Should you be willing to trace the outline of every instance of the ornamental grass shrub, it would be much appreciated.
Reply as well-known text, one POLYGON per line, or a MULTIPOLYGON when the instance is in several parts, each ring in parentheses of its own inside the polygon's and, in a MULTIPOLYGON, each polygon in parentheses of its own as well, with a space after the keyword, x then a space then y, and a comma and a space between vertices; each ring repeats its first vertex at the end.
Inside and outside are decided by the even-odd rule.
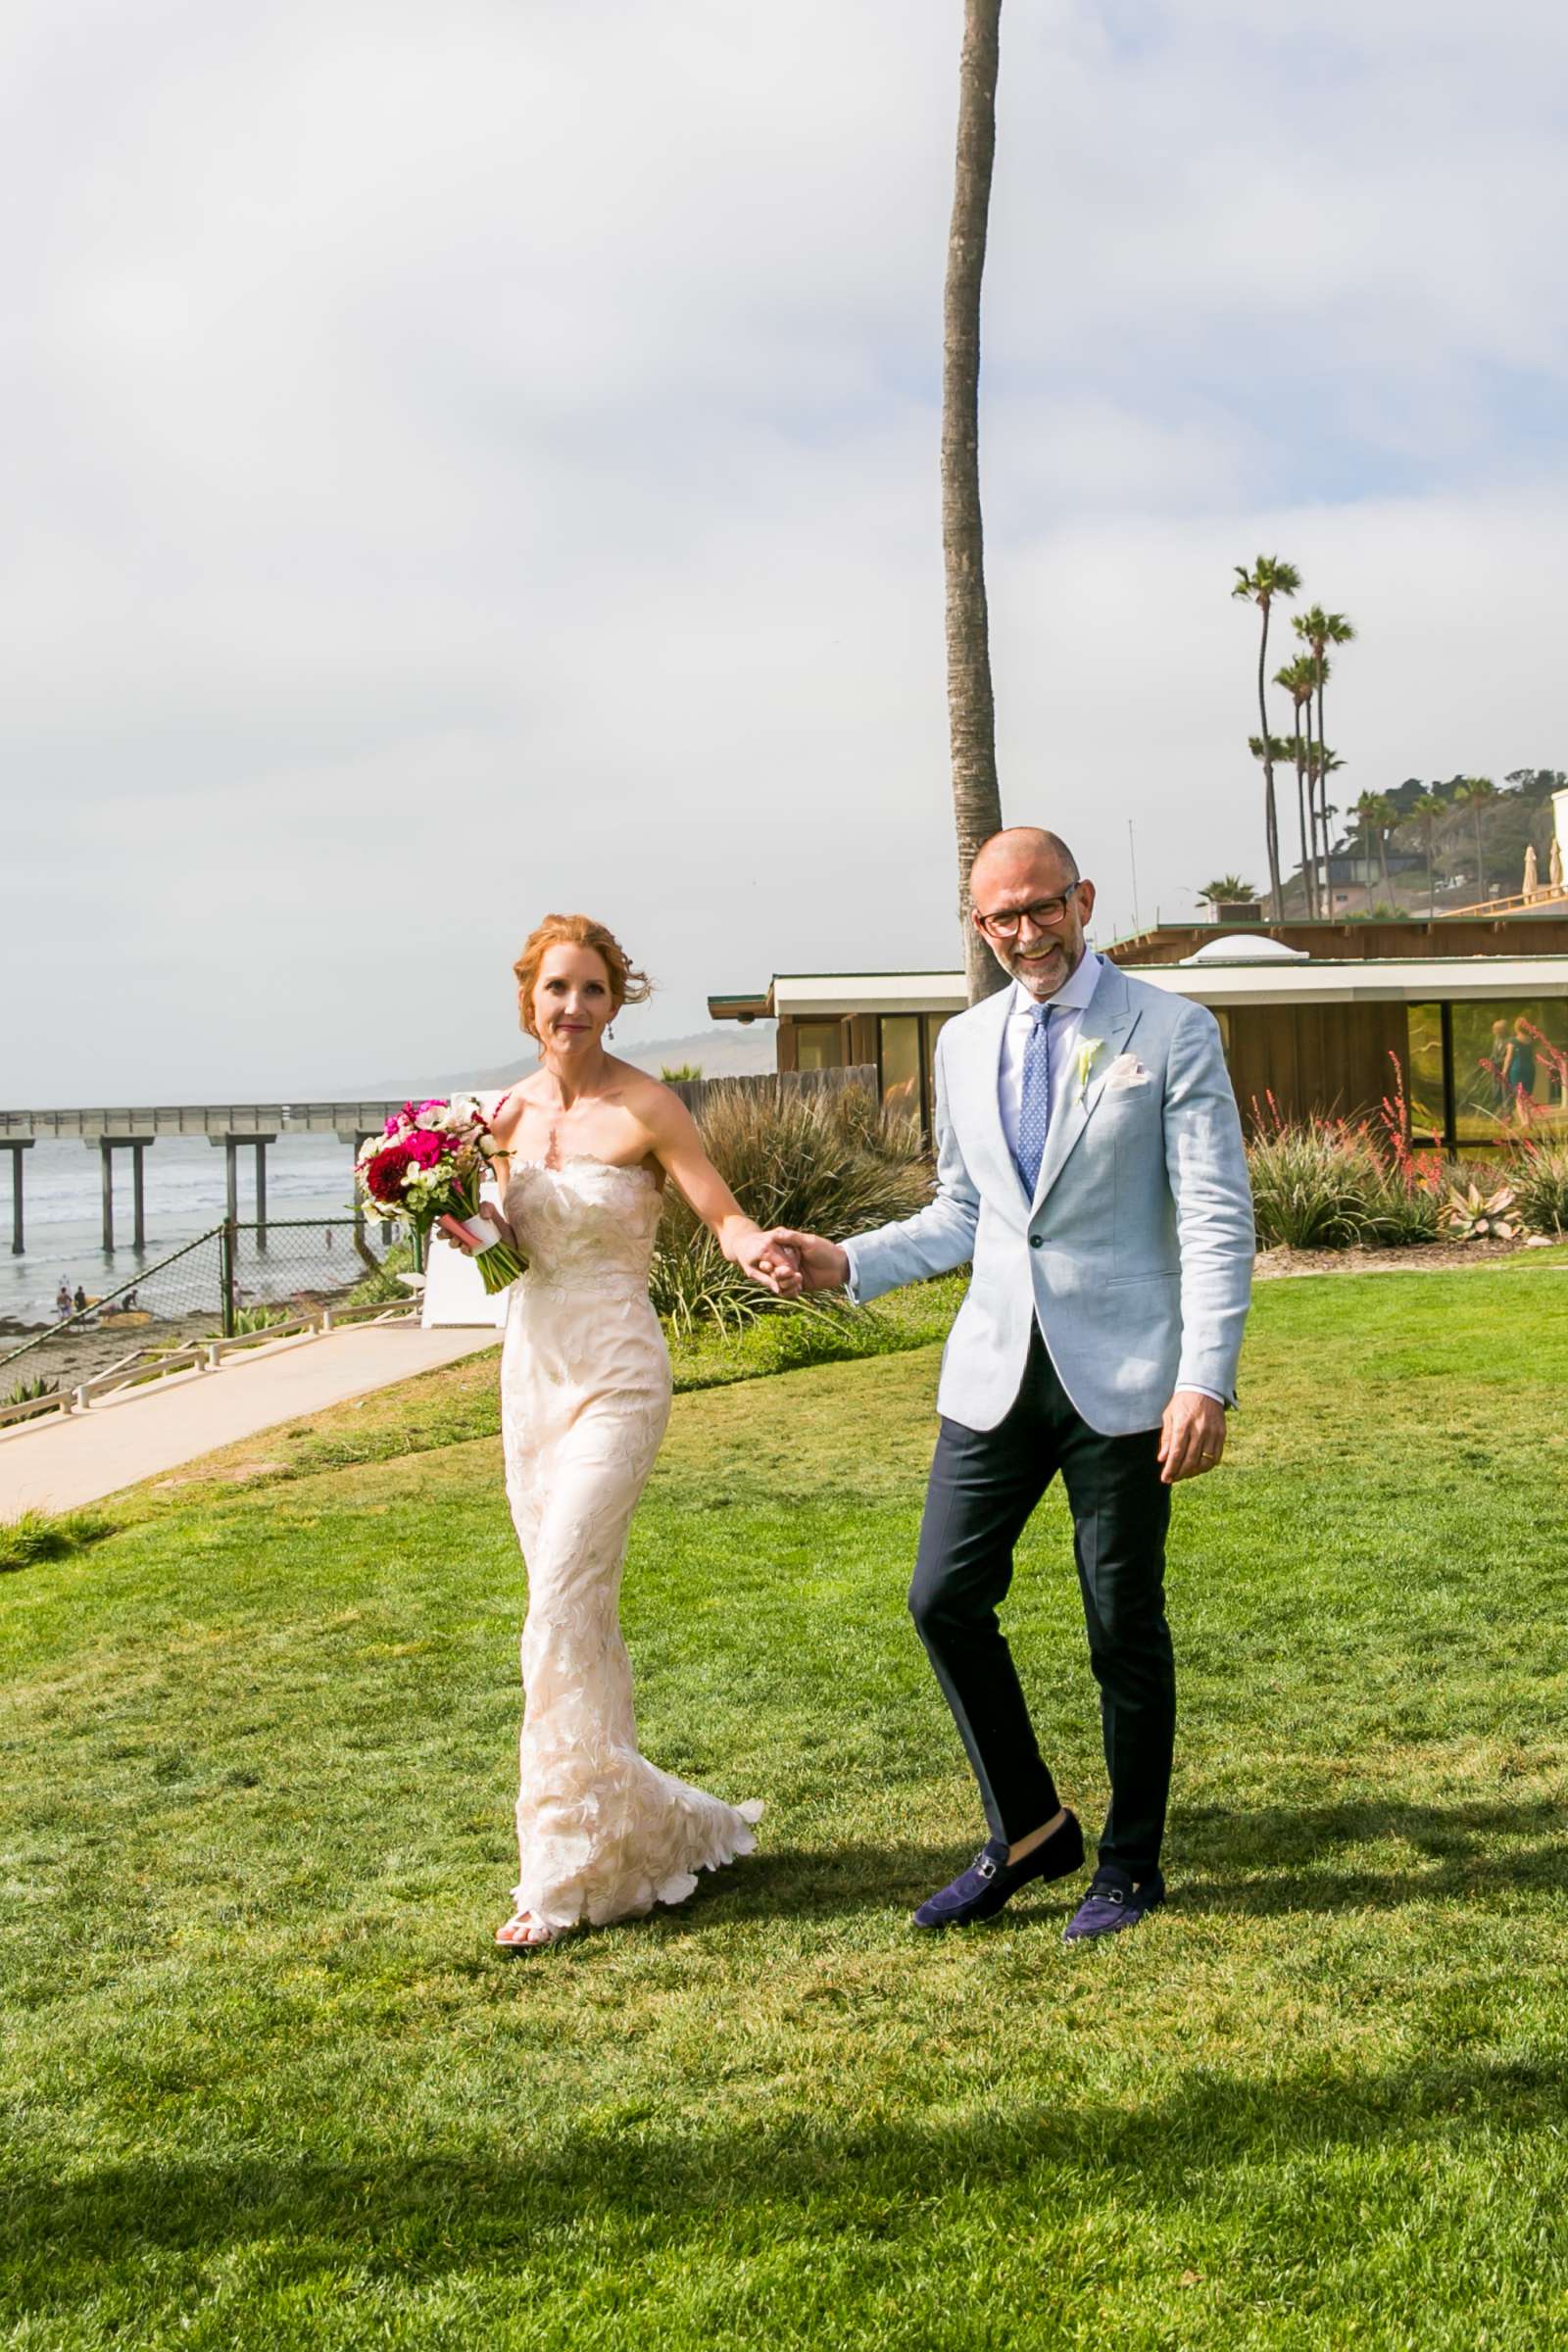
POLYGON ((1317 1115, 1305 1121, 1287 1120, 1270 1094, 1261 1105, 1253 1102, 1254 1130, 1247 1149, 1259 1246, 1304 1249, 1419 1246, 1439 1239, 1443 1204, 1452 1183, 1462 1175, 1436 1151, 1413 1149, 1402 1069, 1394 1055, 1391 1092, 1372 1118, 1353 1120, 1317 1115))
MULTIPOLYGON (((913 1122, 885 1117, 875 1098, 862 1087, 811 1094, 719 1085, 706 1097, 700 1119, 706 1150, 748 1214, 764 1227, 783 1224, 835 1238, 910 1215, 932 1197, 933 1171, 913 1122)), ((786 1304, 798 1313, 832 1314, 843 1311, 815 1299, 781 1302, 724 1259, 713 1238, 670 1186, 656 1245, 650 1287, 656 1309, 684 1334, 706 1321, 733 1330, 786 1304)))
POLYGON ((1521 1220, 1531 1232, 1561 1238, 1568 1237, 1568 1141, 1531 1141, 1523 1145, 1508 1162, 1507 1177, 1521 1220))
POLYGON ((1387 1189, 1388 1172, 1370 1138, 1351 1129, 1317 1120, 1299 1124, 1277 1119, 1257 1127, 1248 1151, 1257 1239, 1261 1248, 1343 1249, 1373 1240, 1387 1189))

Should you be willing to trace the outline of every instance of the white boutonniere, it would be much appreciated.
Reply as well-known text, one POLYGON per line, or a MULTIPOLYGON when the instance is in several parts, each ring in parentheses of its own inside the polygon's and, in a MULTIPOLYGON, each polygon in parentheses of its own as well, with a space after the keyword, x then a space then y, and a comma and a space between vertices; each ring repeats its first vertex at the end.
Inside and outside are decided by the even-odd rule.
POLYGON ((1080 1043, 1076 1060, 1077 1092, 1079 1104, 1082 1105, 1086 1098, 1090 1075, 1095 1061, 1102 1050, 1102 1041, 1092 1040, 1080 1043))

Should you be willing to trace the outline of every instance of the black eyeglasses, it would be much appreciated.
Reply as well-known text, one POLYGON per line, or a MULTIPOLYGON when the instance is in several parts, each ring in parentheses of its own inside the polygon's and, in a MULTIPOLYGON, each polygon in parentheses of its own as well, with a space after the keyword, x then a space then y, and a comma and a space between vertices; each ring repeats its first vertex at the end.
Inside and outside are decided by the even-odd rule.
POLYGON ((976 913, 980 926, 991 936, 1004 940, 1015 937, 1026 917, 1037 930, 1055 928, 1063 923, 1074 893, 1079 886, 1075 884, 1067 894, 1044 899, 1019 909, 1003 910, 993 914, 976 913))

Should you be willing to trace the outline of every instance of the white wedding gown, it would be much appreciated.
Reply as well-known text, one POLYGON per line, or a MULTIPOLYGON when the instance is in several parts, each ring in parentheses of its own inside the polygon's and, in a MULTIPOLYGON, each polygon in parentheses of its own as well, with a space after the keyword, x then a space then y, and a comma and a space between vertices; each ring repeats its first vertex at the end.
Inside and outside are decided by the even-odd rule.
POLYGON ((700 1869, 715 1869, 752 1850, 760 1802, 730 1806, 660 1770, 638 1753, 629 1663, 618 1621, 618 1596, 630 1519, 656 1456, 670 1411, 670 1369, 662 1333, 648 1297, 648 1272, 662 1201, 652 1173, 575 1154, 557 1167, 514 1160, 504 1209, 530 1262, 512 1290, 502 1359, 502 1413, 508 1497, 528 1572, 528 1607, 520 1644, 525 1709, 516 1816, 520 1862, 515 1907, 553 1930, 636 1916, 690 1895, 700 1869))

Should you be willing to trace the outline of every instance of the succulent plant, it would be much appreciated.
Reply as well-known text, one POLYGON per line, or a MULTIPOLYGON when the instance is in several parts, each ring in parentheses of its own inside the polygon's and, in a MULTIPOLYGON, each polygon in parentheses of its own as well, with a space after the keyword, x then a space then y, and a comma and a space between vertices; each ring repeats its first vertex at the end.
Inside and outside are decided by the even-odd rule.
POLYGON ((1439 1214, 1440 1227, 1450 1239, 1461 1242, 1484 1239, 1514 1240, 1520 1231, 1518 1223, 1509 1213, 1515 1205, 1515 1194, 1511 1187, 1501 1186, 1486 1197, 1473 1181, 1466 1189, 1453 1188, 1439 1214))

